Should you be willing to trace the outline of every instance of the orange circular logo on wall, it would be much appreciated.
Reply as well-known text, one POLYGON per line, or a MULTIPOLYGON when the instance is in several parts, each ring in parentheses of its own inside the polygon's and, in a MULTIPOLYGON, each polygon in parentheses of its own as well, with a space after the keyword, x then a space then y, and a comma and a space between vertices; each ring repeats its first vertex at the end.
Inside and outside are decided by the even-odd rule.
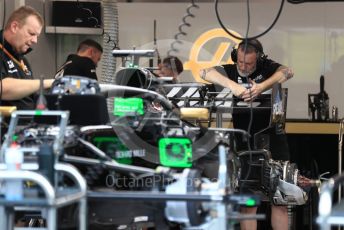
MULTIPOLYGON (((217 28, 207 31, 199 36, 194 43, 190 51, 189 57, 189 61, 184 63, 184 69, 191 71, 194 78, 197 82, 206 83, 210 83, 201 79, 198 72, 202 69, 220 65, 225 64, 233 63, 230 57, 226 60, 223 60, 228 52, 230 53, 233 47, 237 45, 241 40, 235 38, 226 33, 223 29, 217 28), (203 61, 205 60, 200 60, 200 54, 205 45, 209 44, 210 42, 214 41, 220 38, 225 40, 219 44, 213 55, 211 54, 212 58, 209 60, 203 61)), ((241 38, 241 35, 234 31, 230 30, 230 32, 241 38)))

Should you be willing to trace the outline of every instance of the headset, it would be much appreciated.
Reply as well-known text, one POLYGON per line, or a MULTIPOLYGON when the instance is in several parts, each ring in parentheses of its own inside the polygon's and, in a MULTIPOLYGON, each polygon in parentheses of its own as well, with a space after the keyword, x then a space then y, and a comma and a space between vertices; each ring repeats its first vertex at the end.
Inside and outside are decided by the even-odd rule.
POLYGON ((239 48, 245 45, 245 42, 247 41, 247 47, 252 47, 255 49, 257 56, 257 67, 259 67, 267 57, 264 53, 262 44, 256 39, 249 39, 249 40, 244 40, 239 43, 238 48, 237 48, 233 47, 231 54, 231 58, 234 63, 237 63, 237 57, 238 49, 239 48))

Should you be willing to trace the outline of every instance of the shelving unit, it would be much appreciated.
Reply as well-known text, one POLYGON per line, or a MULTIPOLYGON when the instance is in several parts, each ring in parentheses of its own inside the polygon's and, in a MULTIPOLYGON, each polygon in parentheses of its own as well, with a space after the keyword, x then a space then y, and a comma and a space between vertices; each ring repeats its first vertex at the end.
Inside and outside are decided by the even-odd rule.
POLYGON ((103 33, 103 29, 101 28, 93 28, 75 27, 64 27, 58 26, 60 27, 52 26, 46 26, 45 28, 45 32, 49 34, 83 34, 96 35, 100 35, 103 33))

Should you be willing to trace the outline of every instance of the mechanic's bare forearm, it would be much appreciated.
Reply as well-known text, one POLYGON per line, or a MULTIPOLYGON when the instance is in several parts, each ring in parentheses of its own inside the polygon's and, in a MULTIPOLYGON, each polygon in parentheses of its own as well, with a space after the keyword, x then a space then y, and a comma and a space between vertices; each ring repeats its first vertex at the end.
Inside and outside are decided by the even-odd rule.
POLYGON ((288 67, 281 66, 270 78, 261 83, 262 91, 263 92, 271 88, 274 84, 279 83, 283 83, 292 78, 293 77, 293 73, 291 69, 288 67))
POLYGON ((235 82, 231 80, 227 77, 221 74, 214 68, 208 68, 206 69, 202 69, 200 72, 200 76, 203 80, 228 88, 237 96, 242 93, 243 90, 244 92, 244 88, 240 86, 235 82))
MULTIPOLYGON (((20 79, 10 78, 9 77, 2 80, 2 99, 5 100, 17 100, 32 94, 38 91, 40 86, 40 80, 36 79, 35 80, 29 79, 28 80, 24 79, 20 79)), ((51 79, 47 79, 49 80, 44 80, 44 88, 48 88, 52 85, 50 84, 54 81, 51 79)))

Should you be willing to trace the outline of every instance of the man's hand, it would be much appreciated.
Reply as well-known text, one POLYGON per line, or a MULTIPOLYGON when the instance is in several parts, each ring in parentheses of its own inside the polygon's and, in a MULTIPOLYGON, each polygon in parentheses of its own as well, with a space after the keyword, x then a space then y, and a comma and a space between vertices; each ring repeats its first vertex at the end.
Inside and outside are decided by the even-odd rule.
POLYGON ((231 89, 234 95, 238 97, 239 98, 243 98, 243 94, 244 96, 247 90, 245 87, 239 84, 235 84, 237 85, 231 89))
POLYGON ((241 97, 243 100, 248 102, 252 101, 262 93, 263 89, 260 84, 255 83, 254 81, 250 80, 250 88, 246 89, 245 90, 241 97))
POLYGON ((225 76, 219 72, 213 67, 209 68, 200 70, 200 78, 208 82, 210 82, 215 84, 220 85, 226 88, 229 88, 235 96, 240 98, 244 95, 247 90, 245 87, 232 80, 226 76, 225 76))

